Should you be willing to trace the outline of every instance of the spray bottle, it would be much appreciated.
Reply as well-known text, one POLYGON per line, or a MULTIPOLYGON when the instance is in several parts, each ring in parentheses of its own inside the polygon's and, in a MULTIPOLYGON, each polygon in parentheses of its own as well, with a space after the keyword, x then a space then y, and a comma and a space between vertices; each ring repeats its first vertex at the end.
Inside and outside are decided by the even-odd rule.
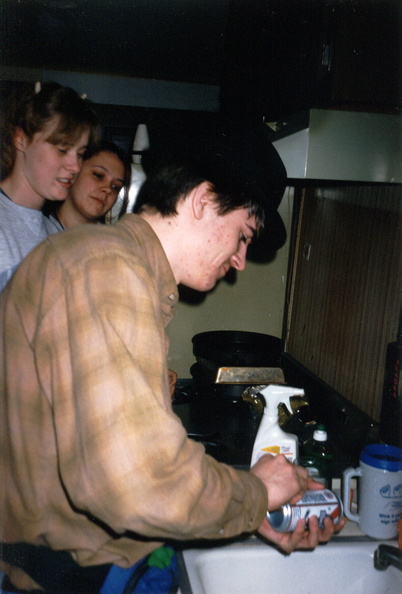
POLYGON ((304 391, 298 388, 282 385, 270 384, 259 392, 264 398, 266 403, 253 448, 251 463, 252 467, 261 456, 268 453, 273 455, 284 454, 289 461, 293 463, 294 459, 298 457, 298 439, 296 435, 286 433, 280 428, 278 420, 278 407, 282 402, 291 413, 290 396, 299 395, 303 395, 304 391))

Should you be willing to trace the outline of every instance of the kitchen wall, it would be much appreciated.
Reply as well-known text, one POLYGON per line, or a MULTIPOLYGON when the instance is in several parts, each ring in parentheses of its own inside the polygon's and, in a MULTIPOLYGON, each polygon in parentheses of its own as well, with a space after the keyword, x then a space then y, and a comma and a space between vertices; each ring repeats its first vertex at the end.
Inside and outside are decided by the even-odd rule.
POLYGON ((284 310, 289 248, 289 241, 293 207, 293 189, 287 188, 279 209, 288 232, 288 238, 284 247, 278 251, 273 261, 269 263, 259 264, 249 262, 245 270, 237 274, 234 284, 230 284, 224 280, 198 304, 189 304, 181 300, 177 306, 175 317, 168 327, 170 342, 169 366, 177 372, 180 378, 191 378, 190 367, 196 361, 192 352, 192 337, 197 333, 213 330, 235 330, 259 332, 281 337, 284 310))

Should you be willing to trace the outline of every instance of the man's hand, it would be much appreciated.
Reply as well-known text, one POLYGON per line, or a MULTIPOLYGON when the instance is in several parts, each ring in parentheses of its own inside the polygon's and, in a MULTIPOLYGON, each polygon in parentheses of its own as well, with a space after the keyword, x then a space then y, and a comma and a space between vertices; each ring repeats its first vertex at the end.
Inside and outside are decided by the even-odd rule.
MULTIPOLYGON (((309 477, 306 468, 292 464, 282 455, 274 456, 267 454, 258 460, 250 471, 261 479, 267 489, 268 497, 268 511, 272 511, 287 503, 293 504, 300 500, 306 490, 318 490, 323 488, 322 484, 315 481, 309 477)), ((318 544, 329 541, 333 535, 341 530, 347 521, 343 519, 336 527, 330 517, 324 519, 324 527, 321 531, 317 518, 313 516, 309 518, 309 529, 306 530, 305 520, 301 519, 293 532, 285 533, 279 533, 272 529, 266 518, 259 528, 258 533, 275 544, 285 552, 289 553, 296 549, 314 549, 318 544)))
POLYGON ((294 531, 286 533, 279 533, 273 530, 265 518, 258 531, 259 534, 273 543, 277 545, 280 549, 289 554, 296 549, 314 549, 320 543, 328 542, 332 537, 334 533, 340 532, 346 523, 345 519, 342 520, 335 526, 332 519, 328 516, 324 521, 324 528, 320 530, 317 516, 311 516, 309 519, 309 529, 305 530, 306 524, 304 519, 299 520, 294 531))
MULTIPOLYGON (((303 467, 291 464, 284 455, 273 456, 268 453, 259 459, 249 471, 260 478, 266 487, 268 495, 268 511, 272 511, 289 502, 293 503, 300 499, 313 482, 312 489, 317 484, 309 478, 307 470, 303 467)), ((318 484, 318 488, 322 488, 322 484, 318 484)))

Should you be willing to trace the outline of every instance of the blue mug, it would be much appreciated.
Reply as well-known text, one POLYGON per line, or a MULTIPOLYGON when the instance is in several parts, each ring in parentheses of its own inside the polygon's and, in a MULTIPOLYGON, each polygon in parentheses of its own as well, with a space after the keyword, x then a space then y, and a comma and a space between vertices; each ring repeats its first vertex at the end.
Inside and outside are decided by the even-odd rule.
POLYGON ((378 539, 389 539, 396 538, 398 531, 397 524, 401 517, 402 505, 402 449, 384 444, 372 444, 365 447, 361 453, 359 468, 347 468, 343 474, 343 498, 344 512, 347 518, 358 523, 359 529, 368 536, 378 539), (353 477, 359 477, 357 484, 357 513, 352 512, 350 502, 350 482, 353 477))

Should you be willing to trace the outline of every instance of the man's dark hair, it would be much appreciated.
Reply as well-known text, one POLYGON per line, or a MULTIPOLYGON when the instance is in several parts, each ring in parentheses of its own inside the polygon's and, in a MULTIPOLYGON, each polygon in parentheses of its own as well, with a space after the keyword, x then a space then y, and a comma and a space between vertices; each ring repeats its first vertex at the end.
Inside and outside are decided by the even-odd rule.
POLYGON ((177 206, 180 200, 184 200, 193 189, 204 182, 208 182, 215 201, 218 213, 223 215, 234 210, 246 208, 250 216, 255 216, 257 225, 257 237, 253 244, 261 254, 265 254, 282 246, 286 239, 286 229, 277 210, 286 186, 286 170, 281 159, 269 139, 267 127, 261 124, 260 126, 250 126, 233 129, 226 126, 200 135, 159 133, 159 137, 151 141, 151 148, 143 153, 143 167, 147 177, 139 192, 134 210, 138 213, 150 208, 165 216, 174 216, 177 212, 177 206))
POLYGON ((139 213, 149 208, 157 211, 163 216, 173 216, 177 214, 177 206, 180 200, 185 199, 192 190, 205 181, 209 183, 217 205, 217 211, 221 215, 240 208, 247 208, 250 216, 255 215, 258 227, 263 227, 264 211, 256 201, 251 200, 249 196, 240 191, 236 192, 230 188, 225 188, 223 183, 212 183, 205 174, 204 176, 189 164, 180 165, 166 164, 151 172, 141 187, 134 206, 134 212, 139 213))

